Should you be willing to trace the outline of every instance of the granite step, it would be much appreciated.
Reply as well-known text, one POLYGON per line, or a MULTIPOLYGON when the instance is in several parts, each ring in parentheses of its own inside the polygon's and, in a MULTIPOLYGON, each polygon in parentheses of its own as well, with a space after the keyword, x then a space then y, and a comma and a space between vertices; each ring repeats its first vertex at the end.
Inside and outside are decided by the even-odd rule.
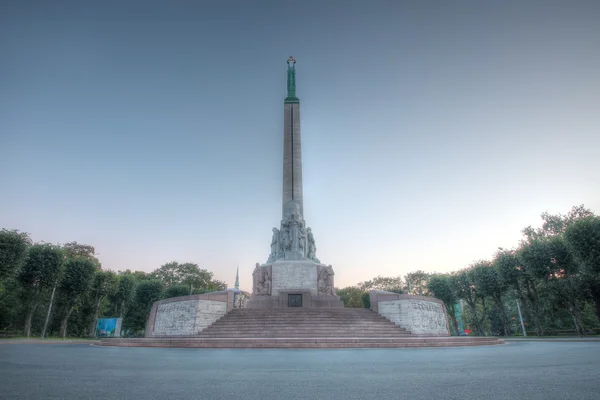
POLYGON ((209 331, 205 330, 197 334, 199 335, 204 335, 208 334, 213 335, 235 335, 241 337, 245 335, 249 336, 262 335, 274 335, 282 337, 289 336, 313 336, 311 337, 320 336, 357 336, 362 337, 395 335, 399 336, 404 335, 411 335, 409 332, 403 331, 394 332, 396 331, 329 331, 323 330, 317 331, 277 330, 262 330, 264 331, 256 330, 252 331, 240 330, 237 331, 233 330, 228 331, 212 330, 209 331))
POLYGON ((318 320, 314 321, 310 320, 291 320, 293 321, 279 320, 262 321, 252 320, 240 320, 222 319, 215 322, 215 324, 226 325, 238 325, 241 323, 248 323, 259 326, 279 324, 287 324, 310 325, 316 325, 320 324, 330 326, 344 325, 342 326, 355 325, 365 326, 374 325, 378 325, 382 324, 387 325, 393 325, 393 323, 387 320, 375 321, 354 320, 346 321, 336 321, 338 320, 330 321, 318 320))
POLYGON ((211 326, 203 330, 204 332, 209 331, 234 332, 232 331, 244 331, 248 332, 253 331, 261 332, 266 331, 280 331, 285 332, 285 331, 308 332, 408 332, 407 330, 395 327, 381 327, 361 328, 349 327, 342 329, 333 329, 329 327, 296 327, 290 326, 268 327, 261 328, 253 327, 229 327, 225 328, 217 326, 211 326))
POLYGON ((246 332, 250 333, 255 332, 306 332, 311 333, 326 332, 330 332, 334 333, 339 332, 373 332, 388 333, 401 332, 405 334, 406 330, 392 327, 379 327, 359 329, 361 328, 348 327, 347 329, 332 329, 329 327, 275 327, 259 328, 237 327, 230 327, 226 328, 213 326, 203 330, 203 332, 246 332))
POLYGON ((237 332, 233 331, 228 332, 214 331, 202 331, 197 334, 198 337, 208 335, 220 337, 218 336, 227 337, 225 336, 245 337, 243 336, 252 337, 264 335, 279 337, 292 337, 296 336, 309 337, 376 337, 399 336, 413 336, 407 332, 328 332, 324 331, 316 332, 278 331, 255 331, 251 332, 241 331, 237 332))
POLYGON ((214 338, 163 338, 141 339, 105 339, 100 342, 100 346, 151 347, 207 348, 409 348, 432 347, 451 347, 493 345, 503 344, 504 341, 494 337, 432 337, 428 338, 415 336, 403 338, 341 338, 337 337, 329 338, 250 338, 242 339, 236 338, 232 339, 214 338))

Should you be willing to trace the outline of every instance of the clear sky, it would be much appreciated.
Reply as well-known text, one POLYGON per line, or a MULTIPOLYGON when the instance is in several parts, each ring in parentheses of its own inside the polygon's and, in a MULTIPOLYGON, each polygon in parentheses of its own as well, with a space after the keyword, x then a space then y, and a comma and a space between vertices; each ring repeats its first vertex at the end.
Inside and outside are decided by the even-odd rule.
POLYGON ((60 243, 75 241, 94 245, 105 268, 150 271, 169 261, 195 262, 232 286, 239 263, 241 288, 250 290, 253 265, 267 260, 272 229, 281 219, 283 107, 287 57, 297 58, 297 94, 300 99, 303 143, 305 218, 315 235, 318 257, 336 270, 336 286, 342 287, 378 276, 398 276, 418 269, 441 272, 457 270, 480 258, 490 258, 498 247, 517 246, 523 226, 540 224, 541 212, 564 213, 579 203, 600 213, 600 1, 236 1, 26 1, 1 2, 0 15, 0 227, 30 232, 33 240, 60 243))

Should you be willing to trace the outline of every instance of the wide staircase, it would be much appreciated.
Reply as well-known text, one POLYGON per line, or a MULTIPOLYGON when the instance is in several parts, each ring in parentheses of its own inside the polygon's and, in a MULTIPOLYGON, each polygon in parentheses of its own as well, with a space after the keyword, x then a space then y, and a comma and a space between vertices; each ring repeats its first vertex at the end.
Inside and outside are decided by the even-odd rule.
POLYGON ((229 348, 337 348, 424 347, 468 346, 504 343, 493 337, 480 338, 474 337, 429 337, 415 336, 376 313, 366 309, 343 308, 319 309, 298 308, 278 310, 234 309, 194 337, 158 337, 138 339, 104 339, 100 344, 106 346, 158 347, 229 348))
POLYGON ((299 309, 269 310, 235 309, 203 331, 199 336, 210 338, 288 338, 365 337, 405 337, 411 334, 376 313, 366 309, 339 308, 323 309, 299 309))

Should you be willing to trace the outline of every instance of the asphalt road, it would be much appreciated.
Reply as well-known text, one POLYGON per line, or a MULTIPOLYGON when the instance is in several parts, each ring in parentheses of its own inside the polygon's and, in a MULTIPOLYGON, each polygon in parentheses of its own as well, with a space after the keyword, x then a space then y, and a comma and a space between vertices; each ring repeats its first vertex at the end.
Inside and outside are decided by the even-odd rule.
POLYGON ((465 348, 425 349, 371 349, 281 350, 231 349, 160 349, 97 347, 79 344, 0 344, 0 399, 63 399, 67 400, 102 399, 236 399, 251 400, 294 399, 458 399, 462 400, 537 399, 550 400, 555 399, 600 400, 600 343, 572 342, 568 343, 514 342, 507 345, 465 348))

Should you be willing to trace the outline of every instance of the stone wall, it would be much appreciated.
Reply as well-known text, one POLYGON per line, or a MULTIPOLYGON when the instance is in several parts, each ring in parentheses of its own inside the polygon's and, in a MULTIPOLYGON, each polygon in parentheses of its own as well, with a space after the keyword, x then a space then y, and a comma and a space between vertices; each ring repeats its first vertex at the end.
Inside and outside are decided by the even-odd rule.
POLYGON ((163 300, 154 303, 149 316, 146 327, 146 337, 179 336, 192 336, 197 334, 222 317, 233 308, 233 301, 234 293, 231 291, 223 291, 203 294, 177 297, 163 300))
POLYGON ((445 306, 441 300, 427 296, 418 296, 377 291, 371 291, 370 296, 372 309, 399 326, 409 331, 414 335, 433 336, 449 336, 449 330, 445 306))

